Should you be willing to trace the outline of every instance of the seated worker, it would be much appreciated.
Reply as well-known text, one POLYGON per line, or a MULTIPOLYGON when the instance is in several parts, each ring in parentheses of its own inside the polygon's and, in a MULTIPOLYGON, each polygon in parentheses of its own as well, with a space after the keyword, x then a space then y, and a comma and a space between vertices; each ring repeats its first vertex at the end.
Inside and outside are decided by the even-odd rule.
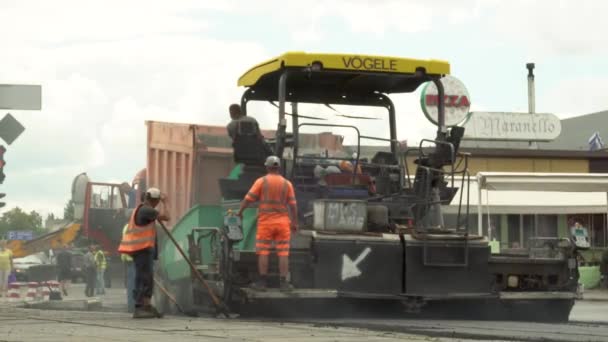
MULTIPOLYGON (((342 172, 349 173, 353 173, 354 169, 354 168, 353 164, 349 161, 345 160, 342 160, 339 165, 339 167, 342 172)), ((357 164, 357 174, 362 174, 361 165, 359 164, 357 164)))
POLYGON ((242 114, 240 105, 236 104, 231 104, 229 107, 229 111, 231 119, 230 123, 227 126, 227 130, 228 134, 234 142, 234 140, 238 132, 238 121, 246 121, 254 123, 257 129, 257 132, 260 138, 263 139, 258 123, 256 119, 242 114))

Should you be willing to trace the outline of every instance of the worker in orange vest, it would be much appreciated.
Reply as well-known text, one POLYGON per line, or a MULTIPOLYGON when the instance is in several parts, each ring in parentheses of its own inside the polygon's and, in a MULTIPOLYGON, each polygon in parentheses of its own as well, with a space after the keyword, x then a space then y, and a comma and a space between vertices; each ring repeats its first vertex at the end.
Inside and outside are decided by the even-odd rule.
POLYGON ((256 289, 263 290, 267 287, 268 269, 268 260, 273 241, 279 260, 280 286, 281 290, 289 290, 293 288, 287 279, 289 272, 289 254, 291 231, 297 232, 297 206, 294 189, 291 183, 279 174, 280 166, 280 159, 275 156, 269 156, 265 162, 267 175, 256 180, 241 204, 240 210, 237 215, 242 218, 243 210, 255 202, 259 203, 258 209, 256 243, 256 252, 258 256, 258 263, 259 279, 251 285, 256 289))
POLYGON ((145 193, 143 197, 143 203, 138 206, 132 213, 126 230, 123 235, 118 251, 124 254, 129 254, 133 259, 135 267, 135 286, 133 291, 135 302, 134 318, 149 318, 160 317, 159 313, 151 304, 151 299, 153 292, 153 265, 154 261, 157 257, 156 221, 166 221, 170 220, 168 201, 165 194, 161 194, 160 190, 156 188, 149 188, 145 193), (162 202, 161 210, 154 209, 162 202))

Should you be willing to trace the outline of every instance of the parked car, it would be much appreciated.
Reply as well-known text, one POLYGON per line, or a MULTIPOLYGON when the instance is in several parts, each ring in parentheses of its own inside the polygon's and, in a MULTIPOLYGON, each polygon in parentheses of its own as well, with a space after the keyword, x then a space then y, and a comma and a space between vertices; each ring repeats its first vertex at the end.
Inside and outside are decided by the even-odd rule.
POLYGON ((24 282, 28 282, 28 270, 34 266, 38 266, 46 264, 44 256, 45 255, 35 254, 19 258, 14 259, 13 262, 14 267, 17 281, 24 282))
POLYGON ((71 278, 73 283, 80 282, 84 282, 85 278, 84 261, 84 252, 76 250, 71 251, 72 256, 71 263, 72 267, 71 268, 71 278))

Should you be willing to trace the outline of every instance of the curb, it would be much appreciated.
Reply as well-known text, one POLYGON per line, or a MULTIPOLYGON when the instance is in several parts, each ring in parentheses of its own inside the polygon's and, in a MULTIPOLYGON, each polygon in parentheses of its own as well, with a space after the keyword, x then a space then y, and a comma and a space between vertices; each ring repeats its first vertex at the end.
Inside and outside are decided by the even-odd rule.
POLYGON ((593 302, 608 302, 608 298, 596 298, 590 297, 592 298, 587 298, 583 297, 582 299, 577 299, 576 301, 593 302))
POLYGON ((68 301, 64 300, 58 301, 53 301, 33 303, 25 303, 20 307, 33 309, 54 310, 82 311, 87 311, 98 310, 102 308, 102 302, 97 299, 86 299, 84 300, 76 300, 68 301))

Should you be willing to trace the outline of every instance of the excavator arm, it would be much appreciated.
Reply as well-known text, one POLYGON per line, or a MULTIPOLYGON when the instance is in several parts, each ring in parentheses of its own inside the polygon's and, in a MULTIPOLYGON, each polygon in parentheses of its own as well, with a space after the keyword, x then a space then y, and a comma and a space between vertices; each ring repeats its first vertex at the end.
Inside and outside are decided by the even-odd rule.
POLYGON ((13 253, 13 258, 21 258, 29 255, 62 247, 67 245, 74 241, 78 235, 81 227, 81 223, 71 223, 66 226, 56 231, 44 235, 28 241, 12 241, 8 246, 13 253))

